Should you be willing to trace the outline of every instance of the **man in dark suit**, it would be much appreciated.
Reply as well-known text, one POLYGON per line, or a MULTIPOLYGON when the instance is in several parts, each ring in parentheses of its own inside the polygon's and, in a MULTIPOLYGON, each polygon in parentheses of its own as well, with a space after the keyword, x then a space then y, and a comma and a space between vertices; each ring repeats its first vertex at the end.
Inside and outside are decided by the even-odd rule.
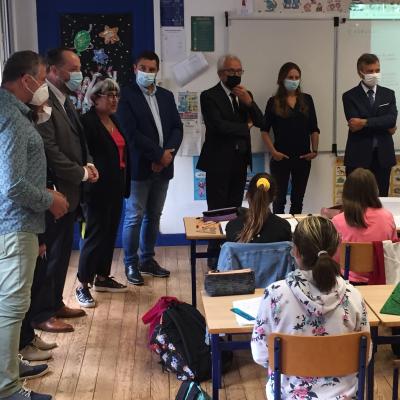
POLYGON ((371 170, 377 180, 380 196, 388 196, 391 167, 396 164, 393 140, 392 136, 396 129, 397 112, 395 94, 393 90, 378 85, 380 77, 380 63, 378 57, 373 54, 362 54, 357 62, 357 70, 361 80, 359 85, 344 93, 343 98, 344 112, 348 122, 349 130, 345 153, 344 163, 346 167, 346 177, 356 168, 361 167, 371 170))
POLYGON ((168 277, 170 273, 159 265, 154 258, 154 249, 159 229, 159 223, 167 193, 169 181, 173 176, 173 159, 182 141, 183 127, 176 106, 173 93, 156 85, 156 76, 159 69, 159 58, 154 52, 146 51, 138 56, 134 65, 134 70, 136 77, 135 83, 122 89, 117 115, 128 140, 131 163, 131 191, 130 196, 125 203, 125 215, 123 231, 124 264, 128 283, 141 286, 144 282, 141 274, 146 274, 158 277, 168 277), (138 253, 140 242, 140 263, 138 253))
POLYGON ((250 129, 253 125, 261 127, 263 123, 263 114, 245 87, 240 84, 243 71, 240 60, 234 55, 225 55, 218 60, 218 73, 220 81, 217 85, 201 93, 201 108, 206 128, 205 139, 198 162, 197 168, 206 172, 206 190, 208 209, 216 209, 234 206, 239 207, 242 203, 247 173, 247 166, 251 164, 251 152, 250 129))
POLYGON ((80 59, 72 50, 60 48, 49 51, 47 57, 47 81, 49 88, 49 100, 48 105, 52 108, 50 120, 38 125, 38 130, 43 138, 49 171, 49 175, 58 191, 65 195, 69 203, 69 212, 63 217, 55 221, 49 213, 46 218, 46 229, 44 240, 47 247, 47 263, 46 284, 41 287, 41 307, 32 318, 32 324, 34 328, 52 332, 65 332, 72 331, 73 327, 56 318, 71 318, 86 315, 82 309, 72 309, 66 306, 63 301, 63 292, 73 241, 73 227, 80 200, 81 186, 82 181, 97 182, 98 174, 94 165, 89 163, 91 159, 87 149, 82 126, 79 121, 79 117, 68 95, 78 89, 82 80, 80 59))

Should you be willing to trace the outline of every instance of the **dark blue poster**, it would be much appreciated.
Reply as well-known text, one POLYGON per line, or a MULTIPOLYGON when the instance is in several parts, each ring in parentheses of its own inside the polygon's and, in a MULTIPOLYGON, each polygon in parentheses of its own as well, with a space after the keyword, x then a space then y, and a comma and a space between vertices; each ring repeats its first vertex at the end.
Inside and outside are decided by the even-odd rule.
POLYGON ((184 0, 160 0, 160 11, 161 27, 184 27, 184 0))

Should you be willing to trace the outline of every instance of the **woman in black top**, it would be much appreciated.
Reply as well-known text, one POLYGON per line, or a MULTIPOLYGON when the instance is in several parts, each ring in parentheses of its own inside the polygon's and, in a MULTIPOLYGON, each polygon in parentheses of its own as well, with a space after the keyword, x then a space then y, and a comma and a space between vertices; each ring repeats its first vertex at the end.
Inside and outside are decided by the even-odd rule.
POLYGON ((295 64, 289 61, 281 67, 278 77, 278 89, 275 95, 268 100, 265 113, 265 130, 262 134, 263 140, 272 157, 270 164, 271 173, 277 181, 278 187, 278 195, 273 204, 274 213, 285 213, 286 195, 290 176, 292 185, 290 214, 298 214, 302 212, 303 201, 311 166, 311 160, 316 157, 318 152, 319 132, 313 100, 309 94, 302 93, 300 87, 301 69, 295 64), (273 128, 274 142, 270 139, 269 131, 273 128))
POLYGON ((275 196, 276 190, 276 185, 270 175, 265 173, 258 173, 250 181, 246 197, 249 203, 249 209, 240 214, 236 219, 229 222, 226 227, 226 241, 248 243, 270 243, 282 241, 291 241, 291 228, 289 222, 271 213, 270 205, 275 196))

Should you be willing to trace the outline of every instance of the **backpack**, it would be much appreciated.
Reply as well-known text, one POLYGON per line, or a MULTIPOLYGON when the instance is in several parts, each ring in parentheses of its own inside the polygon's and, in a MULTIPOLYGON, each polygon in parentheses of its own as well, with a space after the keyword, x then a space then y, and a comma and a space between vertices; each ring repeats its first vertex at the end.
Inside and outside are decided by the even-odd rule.
POLYGON ((194 382, 186 381, 181 383, 181 385, 177 394, 175 400, 211 400, 211 397, 197 384, 194 382))
POLYGON ((155 327, 150 343, 151 349, 157 353, 161 358, 160 363, 165 370, 176 373, 178 379, 183 381, 192 380, 199 382, 210 379, 211 375, 211 359, 210 346, 205 343, 206 333, 206 328, 205 319, 197 309, 191 305, 186 303, 172 303, 162 315, 161 323, 155 327))

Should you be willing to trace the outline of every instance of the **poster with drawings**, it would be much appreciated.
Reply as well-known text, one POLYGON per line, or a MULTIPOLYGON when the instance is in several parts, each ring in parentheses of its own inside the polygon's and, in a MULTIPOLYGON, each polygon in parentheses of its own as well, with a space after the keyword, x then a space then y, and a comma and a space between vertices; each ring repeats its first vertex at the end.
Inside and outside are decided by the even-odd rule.
POLYGON ((255 13, 270 13, 272 12, 284 14, 288 14, 309 13, 307 14, 333 13, 338 15, 348 10, 349 0, 255 0, 255 13))

